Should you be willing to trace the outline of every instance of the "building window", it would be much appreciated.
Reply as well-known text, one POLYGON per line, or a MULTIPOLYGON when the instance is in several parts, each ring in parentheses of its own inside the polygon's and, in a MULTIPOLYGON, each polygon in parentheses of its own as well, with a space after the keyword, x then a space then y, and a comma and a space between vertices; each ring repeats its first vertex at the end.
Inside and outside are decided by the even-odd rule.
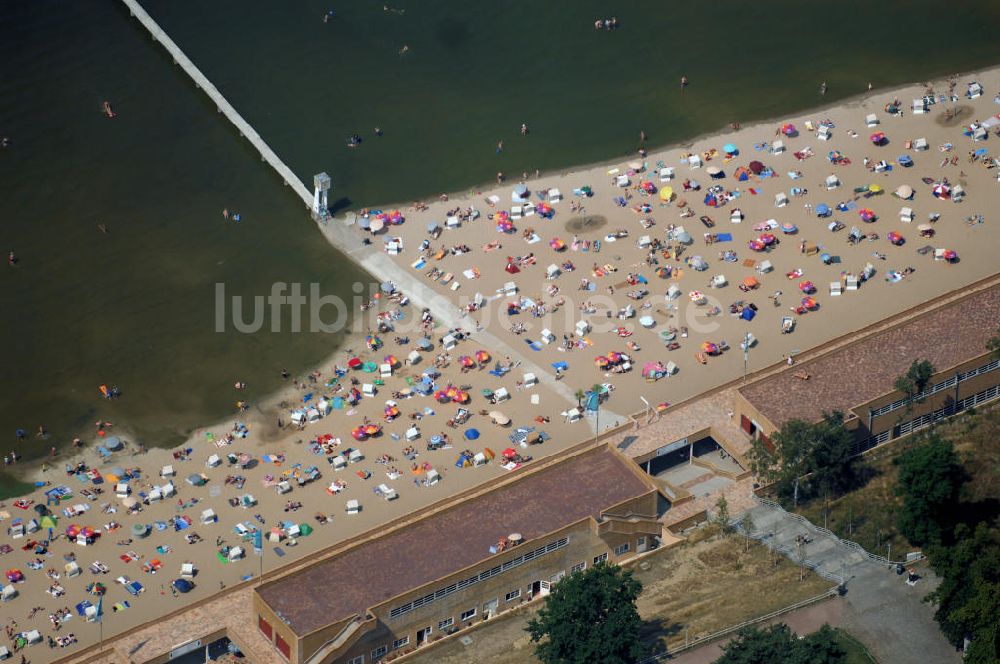
POLYGON ((282 638, 280 634, 275 634, 275 644, 277 648, 286 659, 290 659, 290 645, 282 638))
POLYGON ((628 552, 630 548, 629 542, 627 542, 619 546, 614 549, 614 553, 616 556, 620 556, 628 552))
POLYGON ((463 622, 471 619, 475 616, 477 611, 476 608, 472 608, 461 613, 460 617, 460 621, 463 622))
POLYGON ((451 627, 454 623, 453 617, 449 617, 445 619, 438 622, 438 628, 439 630, 443 631, 451 627))
POLYGON ((400 638, 393 641, 392 645, 392 649, 396 650, 405 646, 409 644, 409 635, 400 638))
POLYGON ((581 572, 586 569, 586 562, 581 562, 572 566, 571 573, 581 572))
POLYGON ((595 557, 593 561, 595 565, 596 565, 602 562, 606 562, 608 558, 608 553, 606 552, 595 557))
POLYGON ((272 638, 272 627, 262 616, 258 616, 258 627, 262 634, 270 641, 272 638))
POLYGON ((364 664, 364 655, 360 655, 358 656, 347 660, 347 664, 364 664))
POLYGON ((550 577, 550 582, 553 586, 563 579, 566 575, 564 570, 555 574, 550 577))
POLYGON ((371 652, 371 660, 374 662, 387 654, 388 650, 387 646, 383 645, 377 648, 371 652))
POLYGON ((509 592, 505 594, 505 602, 509 602, 516 599, 520 597, 521 593, 521 589, 516 589, 509 592))

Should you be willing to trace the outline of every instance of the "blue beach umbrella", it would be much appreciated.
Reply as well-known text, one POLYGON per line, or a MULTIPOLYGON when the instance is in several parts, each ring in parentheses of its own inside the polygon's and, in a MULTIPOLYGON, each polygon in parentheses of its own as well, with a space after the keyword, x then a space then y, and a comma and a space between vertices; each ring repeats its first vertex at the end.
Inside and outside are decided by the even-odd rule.
POLYGON ((473 428, 468 428, 464 433, 465 438, 469 440, 475 440, 480 437, 480 433, 477 429, 473 428))
POLYGON ((820 203, 822 204, 817 205, 815 209, 817 216, 823 217, 829 215, 831 211, 828 205, 824 203, 820 203))
POLYGON ((734 155, 740 153, 737 147, 730 143, 727 143, 723 148, 724 152, 728 154, 734 155))

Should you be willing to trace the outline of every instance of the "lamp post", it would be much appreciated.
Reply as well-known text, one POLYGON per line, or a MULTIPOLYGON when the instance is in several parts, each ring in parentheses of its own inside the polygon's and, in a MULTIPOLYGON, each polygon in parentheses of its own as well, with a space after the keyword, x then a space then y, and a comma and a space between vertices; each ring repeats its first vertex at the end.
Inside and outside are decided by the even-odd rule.
POLYGON ((745 383, 747 378, 748 370, 749 357, 750 345, 750 333, 746 331, 742 345, 743 349, 744 366, 743 379, 743 383, 745 383))

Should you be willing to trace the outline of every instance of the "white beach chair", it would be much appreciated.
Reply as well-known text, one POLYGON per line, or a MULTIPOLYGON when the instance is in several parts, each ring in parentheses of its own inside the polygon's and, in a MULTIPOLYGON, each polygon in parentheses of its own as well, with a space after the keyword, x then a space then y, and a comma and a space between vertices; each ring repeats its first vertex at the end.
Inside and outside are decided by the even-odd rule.
POLYGON ((397 492, 392 488, 385 484, 380 484, 378 487, 378 492, 386 501, 390 501, 398 498, 397 492))
POLYGON ((917 139, 913 142, 913 149, 916 151, 924 151, 928 150, 929 146, 926 138, 921 137, 917 139))
POLYGON ((848 291, 858 291, 859 284, 857 276, 850 275, 845 278, 845 289, 848 291))
POLYGON ((744 218, 744 215, 742 211, 738 209, 734 209, 731 213, 730 218, 731 223, 737 224, 741 223, 744 218))
POLYGON ((781 192, 775 195, 775 206, 779 208, 786 206, 788 203, 788 198, 786 192, 781 192))
POLYGON ((525 388, 530 388, 537 384, 538 380, 535 374, 530 372, 526 372, 523 376, 523 384, 525 388))
POLYGON ((573 423, 578 421, 581 419, 582 415, 581 411, 577 408, 570 409, 572 410, 562 412, 568 423, 573 423))
POLYGON ((912 113, 917 114, 923 114, 928 112, 927 104, 925 100, 921 98, 922 99, 914 99, 912 103, 912 113))
POLYGON ((511 207, 511 218, 514 220, 520 220, 523 216, 523 209, 521 205, 516 205, 511 207))
POLYGON ((726 286, 728 282, 726 277, 722 274, 713 276, 710 282, 710 287, 715 288, 720 288, 726 286))
POLYGON ((664 298, 668 301, 676 299, 680 297, 683 292, 677 284, 671 284, 668 288, 664 298))
POLYGON ((431 469, 427 471, 426 478, 426 483, 428 486, 432 486, 439 482, 441 478, 440 474, 436 469, 431 469))
POLYGON ((870 128, 874 128, 879 124, 879 120, 876 114, 872 113, 867 115, 865 119, 866 127, 870 128))
POLYGON ((832 174, 827 177, 825 183, 828 191, 835 189, 841 185, 841 182, 837 175, 832 174))
POLYGON ((333 457, 332 466, 335 471, 343 470, 347 465, 347 459, 342 455, 338 455, 333 457))
POLYGON ((353 463, 357 463, 363 460, 364 456, 360 449, 353 449, 350 453, 348 457, 348 461, 353 464, 353 463))
POLYGON ((361 506, 360 502, 356 499, 352 499, 347 501, 346 506, 346 514, 358 514, 361 510, 361 506))
POLYGON ((175 475, 175 471, 172 465, 166 465, 162 467, 160 474, 161 477, 171 477, 175 475))
POLYGON ((664 167, 659 170, 659 178, 661 183, 669 182, 674 179, 675 175, 674 168, 672 167, 664 167))
POLYGON ((374 384, 366 383, 362 385, 362 390, 363 396, 368 397, 374 397, 376 393, 376 388, 374 384))
POLYGON ((503 403, 511 398, 509 391, 504 387, 502 387, 495 391, 494 392, 494 403, 497 404, 503 403))
POLYGON ((701 157, 698 154, 692 155, 688 158, 688 164, 691 169, 696 169, 701 168, 702 164, 701 157))
POLYGON ((503 285, 502 290, 502 294, 509 297, 515 295, 518 291, 518 287, 516 283, 512 281, 508 281, 503 285))
POLYGON ((201 523, 205 525, 211 524, 217 522, 217 517, 215 513, 211 508, 207 508, 201 512, 200 519, 201 523))
POLYGON ((770 260, 765 260, 760 262, 757 266, 756 270, 758 273, 765 274, 773 270, 773 266, 770 260))
POLYGON ((193 563, 183 563, 180 570, 180 574, 182 578, 193 578, 196 572, 195 567, 193 563))
POLYGON ((816 139, 820 140, 827 141, 831 139, 831 132, 829 126, 824 124, 820 124, 816 139))
POLYGON ((406 430, 405 436, 407 441, 410 442, 414 441, 420 438, 420 432, 417 427, 413 426, 406 430))
POLYGON ((536 211, 536 208, 534 204, 528 201, 523 207, 523 213, 524 217, 528 217, 534 215, 536 211))
POLYGON ((555 339, 554 334, 548 328, 544 328, 540 334, 541 341, 546 344, 552 343, 555 339))
POLYGON ((590 323, 586 320, 579 320, 575 325, 575 331, 578 336, 583 336, 590 331, 591 327, 590 323))
POLYGON ((615 185, 622 188, 630 186, 630 178, 626 175, 622 174, 615 177, 615 185))
POLYGON ((561 270, 559 266, 555 264, 550 264, 546 269, 546 279, 550 280, 558 278, 561 274, 561 270))
POLYGON ((782 140, 777 140, 772 143, 770 150, 771 154, 777 155, 783 153, 786 149, 784 144, 782 140))
POLYGON ((835 282, 830 282, 829 289, 831 296, 840 296, 842 292, 842 289, 840 281, 833 281, 835 282))
POLYGON ((455 229, 461 227, 461 220, 456 216, 449 216, 446 220, 446 227, 450 229, 455 229))
POLYGON ((548 202, 553 205, 558 203, 562 201, 562 194, 558 188, 553 188, 548 191, 548 202))
POLYGON ((899 212, 899 217, 902 222, 906 223, 910 223, 914 220, 914 215, 913 210, 909 207, 902 207, 899 212))
POLYGON ((961 201, 965 197, 966 193, 964 189, 959 183, 953 186, 951 193, 952 201, 956 203, 961 201))
POLYGON ((640 249, 644 249, 648 247, 651 243, 651 237, 648 235, 642 235, 637 241, 637 245, 640 249))
POLYGON ((672 361, 668 361, 665 367, 665 371, 667 375, 673 375, 677 373, 678 369, 678 365, 672 361))

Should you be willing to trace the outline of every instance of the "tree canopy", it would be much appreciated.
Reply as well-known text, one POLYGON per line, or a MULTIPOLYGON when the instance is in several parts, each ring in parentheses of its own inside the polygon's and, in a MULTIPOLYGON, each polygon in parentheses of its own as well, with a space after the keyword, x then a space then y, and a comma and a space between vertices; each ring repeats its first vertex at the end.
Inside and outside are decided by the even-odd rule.
POLYGON ((825 413, 820 422, 814 424, 794 419, 783 424, 780 430, 771 437, 775 451, 769 450, 761 440, 754 441, 750 456, 753 471, 767 481, 775 482, 779 493, 786 497, 795 490, 795 484, 798 480, 800 497, 836 495, 852 487, 856 479, 857 460, 852 454, 852 434, 844 427, 844 416, 842 412, 825 413))
POLYGON ((913 544, 919 546, 940 543, 950 536, 955 523, 955 509, 967 476, 952 443, 932 433, 925 443, 908 451, 896 460, 899 470, 896 492, 904 499, 897 516, 897 525, 901 533, 913 544))
POLYGON ((839 664, 846 661, 846 653, 837 640, 835 631, 827 625, 801 639, 783 622, 763 628, 752 626, 745 627, 738 632, 735 638, 722 647, 724 655, 716 660, 713 664, 839 664))
POLYGON ((582 572, 573 573, 555 585, 536 617, 529 621, 527 628, 532 641, 536 643, 535 654, 544 664, 583 664, 593 662, 612 664, 632 664, 644 654, 638 637, 642 622, 636 607, 636 601, 642 589, 641 583, 633 578, 632 572, 615 565, 600 563, 582 572))
POLYGON ((922 392, 927 386, 931 378, 935 372, 933 365, 928 360, 915 360, 911 365, 905 374, 898 377, 894 383, 896 389, 905 393, 909 399, 912 399, 922 392))

